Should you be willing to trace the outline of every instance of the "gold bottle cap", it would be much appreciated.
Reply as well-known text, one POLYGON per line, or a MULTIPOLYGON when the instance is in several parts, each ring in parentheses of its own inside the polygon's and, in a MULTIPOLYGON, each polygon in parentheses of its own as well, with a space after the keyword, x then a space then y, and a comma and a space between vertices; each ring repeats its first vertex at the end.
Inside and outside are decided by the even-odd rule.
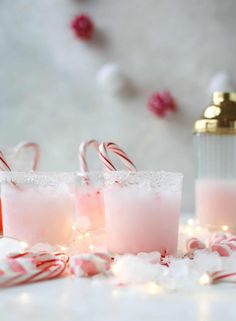
POLYGON ((236 134, 236 92, 227 93, 223 92, 214 92, 212 99, 212 104, 206 107, 202 114, 201 118, 195 122, 193 132, 196 133, 223 134, 223 135, 232 134, 236 134))

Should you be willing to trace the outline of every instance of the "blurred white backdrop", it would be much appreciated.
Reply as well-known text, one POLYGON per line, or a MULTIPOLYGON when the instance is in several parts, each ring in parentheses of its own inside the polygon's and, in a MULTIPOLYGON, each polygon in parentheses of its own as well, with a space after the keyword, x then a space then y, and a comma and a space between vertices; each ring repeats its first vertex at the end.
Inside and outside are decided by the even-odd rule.
MULTIPOLYGON (((236 1, 204 0, 200 1, 188 0, 173 1, 167 0, 122 0, 118 1, 106 0, 36 0, 32 1, 20 0, 14 1, 0 0, 0 145, 13 145, 22 140, 32 140, 40 143, 42 148, 42 157, 41 170, 73 170, 78 168, 77 149, 80 142, 85 139, 114 140, 127 151, 140 169, 153 170, 163 169, 183 172, 185 177, 184 182, 183 211, 194 211, 194 196, 193 173, 194 163, 192 137, 192 124, 209 100, 207 89, 210 78, 220 70, 235 71, 235 53, 236 1), (132 95, 110 96, 97 85, 96 76, 99 69, 108 62, 118 63, 133 83, 135 89, 132 95), (163 120, 157 119, 147 111, 146 106, 149 96, 154 92, 165 88, 169 89, 177 99, 180 110, 177 114, 163 120), (94 19, 97 30, 97 34, 91 43, 83 43, 76 39, 69 25, 74 16, 84 12, 88 14, 94 19)), ((99 165, 95 155, 91 153, 91 169, 97 169, 99 165)))

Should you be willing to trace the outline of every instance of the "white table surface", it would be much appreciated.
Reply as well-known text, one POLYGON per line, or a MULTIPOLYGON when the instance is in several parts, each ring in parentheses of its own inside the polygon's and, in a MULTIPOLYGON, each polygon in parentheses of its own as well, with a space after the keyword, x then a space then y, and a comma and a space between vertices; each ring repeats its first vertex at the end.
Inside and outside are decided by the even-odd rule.
POLYGON ((0 290, 0 321, 37 321, 58 320, 62 321, 66 320, 71 321, 137 321, 141 320, 148 321, 156 320, 173 321, 183 320, 190 321, 236 321, 236 310, 235 306, 236 298, 236 284, 222 284, 207 286, 200 286, 195 289, 181 290, 174 292, 163 293, 152 296, 145 293, 123 288, 117 290, 106 278, 80 279, 68 277, 64 278, 0 290))
POLYGON ((197 291, 191 291, 168 293, 152 296, 142 293, 127 293, 124 289, 117 293, 107 280, 99 281, 84 279, 63 278, 59 279, 1 290, 0 295, 0 321, 37 321, 58 320, 62 321, 67 320, 99 321, 142 320, 166 320, 220 321, 224 320, 229 321, 236 321, 236 316, 235 302, 236 298, 236 285, 219 285, 203 287, 197 291))

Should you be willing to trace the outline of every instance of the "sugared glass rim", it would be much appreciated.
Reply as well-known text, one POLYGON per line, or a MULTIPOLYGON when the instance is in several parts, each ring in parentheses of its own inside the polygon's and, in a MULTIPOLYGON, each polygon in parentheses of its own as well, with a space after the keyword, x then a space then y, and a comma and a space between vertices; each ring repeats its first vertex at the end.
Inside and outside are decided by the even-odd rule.
POLYGON ((122 171, 113 171, 104 173, 105 185, 107 186, 112 185, 115 183, 120 183, 124 186, 127 186, 143 184, 145 181, 149 183, 149 187, 156 189, 174 190, 178 190, 182 188, 183 174, 178 172, 158 171, 138 171, 134 172, 122 171), (143 182, 142 180, 143 177, 143 182))
POLYGON ((89 175, 93 176, 97 176, 105 174, 104 173, 104 171, 102 170, 98 171, 90 171, 86 172, 76 171, 74 172, 76 176, 82 177, 87 176, 91 176, 89 175))
POLYGON ((175 172, 169 171, 160 170, 154 171, 155 170, 148 171, 142 170, 134 171, 130 171, 121 170, 117 171, 106 171, 105 170, 104 175, 115 175, 120 174, 120 175, 141 176, 145 175, 156 176, 174 176, 178 177, 183 178, 183 174, 179 172, 175 172))
POLYGON ((119 173, 130 173, 134 174, 141 173, 139 174, 146 173, 155 174, 162 173, 172 175, 178 175, 182 176, 184 175, 180 172, 177 172, 161 170, 141 170, 133 171, 123 170, 109 171, 105 171, 102 170, 98 171, 89 171, 87 172, 75 171, 76 174, 81 175, 91 174, 93 175, 98 174, 102 174, 119 173))
POLYGON ((0 171, 0 183, 11 183, 13 182, 17 184, 27 184, 44 185, 53 184, 70 183, 73 181, 74 177, 74 172, 57 172, 35 171, 20 172, 16 171, 0 171))
POLYGON ((142 177, 149 180, 154 184, 169 184, 173 183, 178 185, 182 183, 183 178, 183 174, 178 172, 162 171, 134 171, 132 172, 128 171, 123 170, 119 171, 111 171, 107 172, 100 171, 80 172, 80 171, 62 172, 33 171, 22 172, 14 171, 0 171, 0 183, 9 183, 14 182, 20 184, 31 184, 42 185, 64 183, 70 183, 77 178, 90 177, 103 177, 107 181, 111 181, 111 183, 116 180, 125 181, 134 181, 142 177))

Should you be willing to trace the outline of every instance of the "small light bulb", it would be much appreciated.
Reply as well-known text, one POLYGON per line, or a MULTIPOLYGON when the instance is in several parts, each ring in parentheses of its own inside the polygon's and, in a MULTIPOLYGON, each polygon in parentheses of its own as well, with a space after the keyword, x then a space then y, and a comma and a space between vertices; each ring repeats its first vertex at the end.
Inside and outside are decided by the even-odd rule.
POLYGON ((201 226, 197 226, 196 229, 197 233, 198 232, 202 230, 202 227, 201 226))
POLYGON ((85 234, 85 237, 89 237, 90 235, 89 231, 88 233, 87 231, 85 234))
POLYGON ((229 226, 225 225, 222 225, 221 229, 224 231, 228 231, 229 230, 229 226))
POLYGON ((187 223, 188 221, 188 225, 194 225, 194 220, 192 219, 188 219, 187 223))
POLYGON ((78 240, 82 240, 83 239, 83 235, 81 234, 80 233, 77 237, 78 240))
POLYGON ((23 248, 27 248, 28 247, 28 243, 24 241, 21 241, 20 243, 23 248))
POLYGON ((89 245, 89 250, 92 251, 94 250, 94 245, 92 244, 89 245))
POLYGON ((30 303, 31 299, 31 298, 30 294, 26 292, 23 292, 19 295, 19 299, 22 304, 26 304, 30 303))
POLYGON ((66 251, 67 249, 68 248, 64 246, 60 246, 60 248, 62 251, 66 251))
POLYGON ((209 275, 206 273, 204 273, 199 279, 199 284, 203 285, 207 285, 211 283, 211 279, 209 275))
POLYGON ((114 275, 119 275, 120 271, 120 268, 118 264, 114 264, 111 268, 111 272, 112 271, 114 275))
POLYGON ((155 295, 161 292, 162 288, 157 283, 153 282, 147 282, 149 283, 145 284, 144 289, 145 292, 151 295, 155 295))
POLYGON ((76 231, 74 230, 76 230, 76 226, 73 225, 72 228, 72 230, 76 231))

